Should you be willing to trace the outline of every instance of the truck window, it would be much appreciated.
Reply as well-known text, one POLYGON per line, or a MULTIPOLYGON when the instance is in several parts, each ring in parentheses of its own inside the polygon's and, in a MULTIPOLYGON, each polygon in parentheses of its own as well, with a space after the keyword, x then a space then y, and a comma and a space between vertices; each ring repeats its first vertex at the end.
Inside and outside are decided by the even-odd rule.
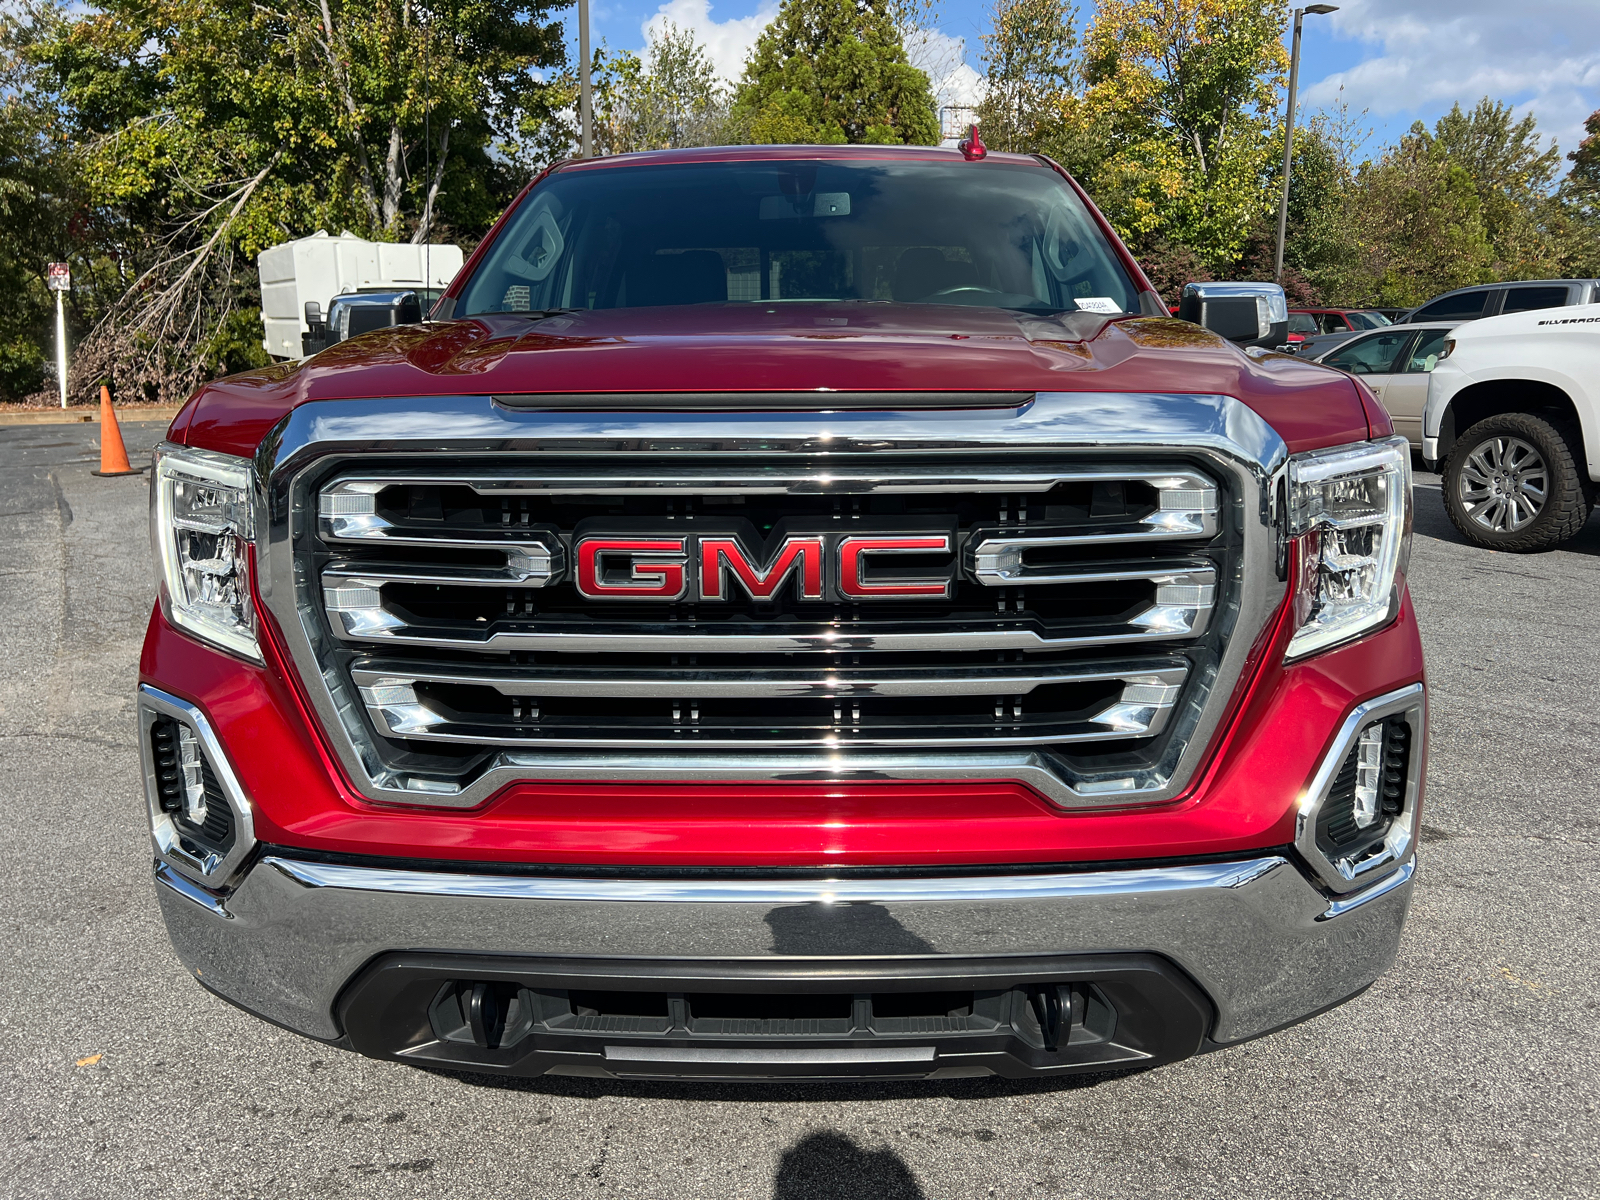
POLYGON ((1411 315, 1409 323, 1449 320, 1475 320, 1483 315, 1485 303, 1490 293, 1489 289, 1484 289, 1448 295, 1431 302, 1411 315))
POLYGON ((1321 361, 1325 364, 1356 375, 1389 374, 1404 343, 1412 336, 1410 331, 1398 331, 1370 335, 1351 342, 1321 361))
POLYGON ((1568 303, 1569 296, 1568 289, 1564 284, 1557 286, 1527 287, 1513 287, 1508 290, 1501 313, 1524 312, 1564 306, 1568 303))
POLYGON ((1407 373, 1430 373, 1436 365, 1445 339, 1449 331, 1445 329, 1423 330, 1407 356, 1403 371, 1407 373))
POLYGON ((978 169, 927 162, 835 161, 822 159, 589 168, 557 172, 532 193, 494 242, 462 294, 457 314, 818 300, 950 304, 1039 312, 1084 311, 1108 314, 1139 311, 1138 292, 1115 252, 1076 194, 1050 168, 992 163, 978 169))

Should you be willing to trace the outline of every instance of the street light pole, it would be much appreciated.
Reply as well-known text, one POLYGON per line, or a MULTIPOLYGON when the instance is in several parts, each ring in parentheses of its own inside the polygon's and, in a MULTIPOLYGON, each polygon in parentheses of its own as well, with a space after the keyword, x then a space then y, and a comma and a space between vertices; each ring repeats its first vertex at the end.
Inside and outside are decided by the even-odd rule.
POLYGON ((590 68, 589 29, 589 0, 578 0, 578 7, 580 54, 580 156, 585 159, 591 156, 593 147, 592 127, 593 119, 590 68))
POLYGON ((1293 30, 1291 60, 1286 109, 1282 191, 1279 215, 1274 280, 1281 283, 1283 269, 1292 158, 1292 145, 1301 44, 1303 16, 1307 14, 1320 15, 1338 11, 1337 5, 1315 4, 1302 9, 1293 9, 1293 30))

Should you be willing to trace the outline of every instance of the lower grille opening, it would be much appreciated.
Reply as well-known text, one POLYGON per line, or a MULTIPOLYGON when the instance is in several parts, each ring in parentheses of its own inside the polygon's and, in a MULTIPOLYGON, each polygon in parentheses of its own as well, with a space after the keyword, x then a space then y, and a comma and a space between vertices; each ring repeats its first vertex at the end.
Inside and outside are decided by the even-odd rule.
POLYGON ((872 994, 871 999, 874 1016, 880 1018, 935 1017, 965 1017, 971 1014, 974 1001, 974 992, 888 992, 872 994))
POLYGON ((851 999, 850 995, 808 994, 771 995, 726 993, 698 993, 685 996, 691 1018, 698 1024, 703 1021, 767 1022, 810 1021, 835 1021, 848 1023, 851 1017, 851 999))
POLYGON ((699 960, 691 977, 680 976, 676 959, 604 960, 397 952, 380 956, 353 979, 337 1003, 338 1018, 354 1049, 366 1054, 441 1067, 533 1076, 550 1071, 608 1076, 921 1077, 935 1073, 1025 1075, 1150 1065, 1195 1053, 1214 1018, 1203 992, 1169 960, 1146 954, 975 958, 931 956, 924 960, 830 958, 825 967, 810 959, 699 960))
POLYGON ((573 1013, 580 1016, 664 1017, 668 1016, 668 1000, 665 993, 621 991, 571 991, 568 996, 573 1013))
POLYGON ((581 1034, 664 1035, 694 1039, 756 1037, 779 1040, 990 1032, 1008 1029, 1032 1045, 1054 1053, 1060 1044, 1080 1045, 1110 1039, 1116 1031, 1116 1008, 1094 984, 1039 983, 1001 991, 896 991, 863 993, 598 991, 529 989, 509 982, 460 980, 443 985, 429 1007, 429 1023, 441 1040, 493 1050, 511 1046, 542 1029, 581 1034))

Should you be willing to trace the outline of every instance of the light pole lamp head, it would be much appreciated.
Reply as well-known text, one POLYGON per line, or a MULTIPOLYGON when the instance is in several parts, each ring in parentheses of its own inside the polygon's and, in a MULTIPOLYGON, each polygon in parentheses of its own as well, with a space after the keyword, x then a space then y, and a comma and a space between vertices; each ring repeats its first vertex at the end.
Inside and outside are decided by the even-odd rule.
POLYGON ((1314 4, 1306 7, 1303 11, 1308 14, 1319 15, 1327 14, 1335 12, 1339 10, 1338 6, 1326 4, 1314 4))

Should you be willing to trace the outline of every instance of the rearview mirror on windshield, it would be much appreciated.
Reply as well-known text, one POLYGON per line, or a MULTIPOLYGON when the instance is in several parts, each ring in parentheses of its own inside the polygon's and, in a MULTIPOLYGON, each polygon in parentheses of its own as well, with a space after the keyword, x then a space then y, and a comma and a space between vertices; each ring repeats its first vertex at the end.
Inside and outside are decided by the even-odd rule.
POLYGON ((790 196, 786 195, 761 197, 759 216, 761 220, 788 219, 806 217, 842 216, 851 214, 851 198, 849 192, 820 192, 813 195, 790 196))

